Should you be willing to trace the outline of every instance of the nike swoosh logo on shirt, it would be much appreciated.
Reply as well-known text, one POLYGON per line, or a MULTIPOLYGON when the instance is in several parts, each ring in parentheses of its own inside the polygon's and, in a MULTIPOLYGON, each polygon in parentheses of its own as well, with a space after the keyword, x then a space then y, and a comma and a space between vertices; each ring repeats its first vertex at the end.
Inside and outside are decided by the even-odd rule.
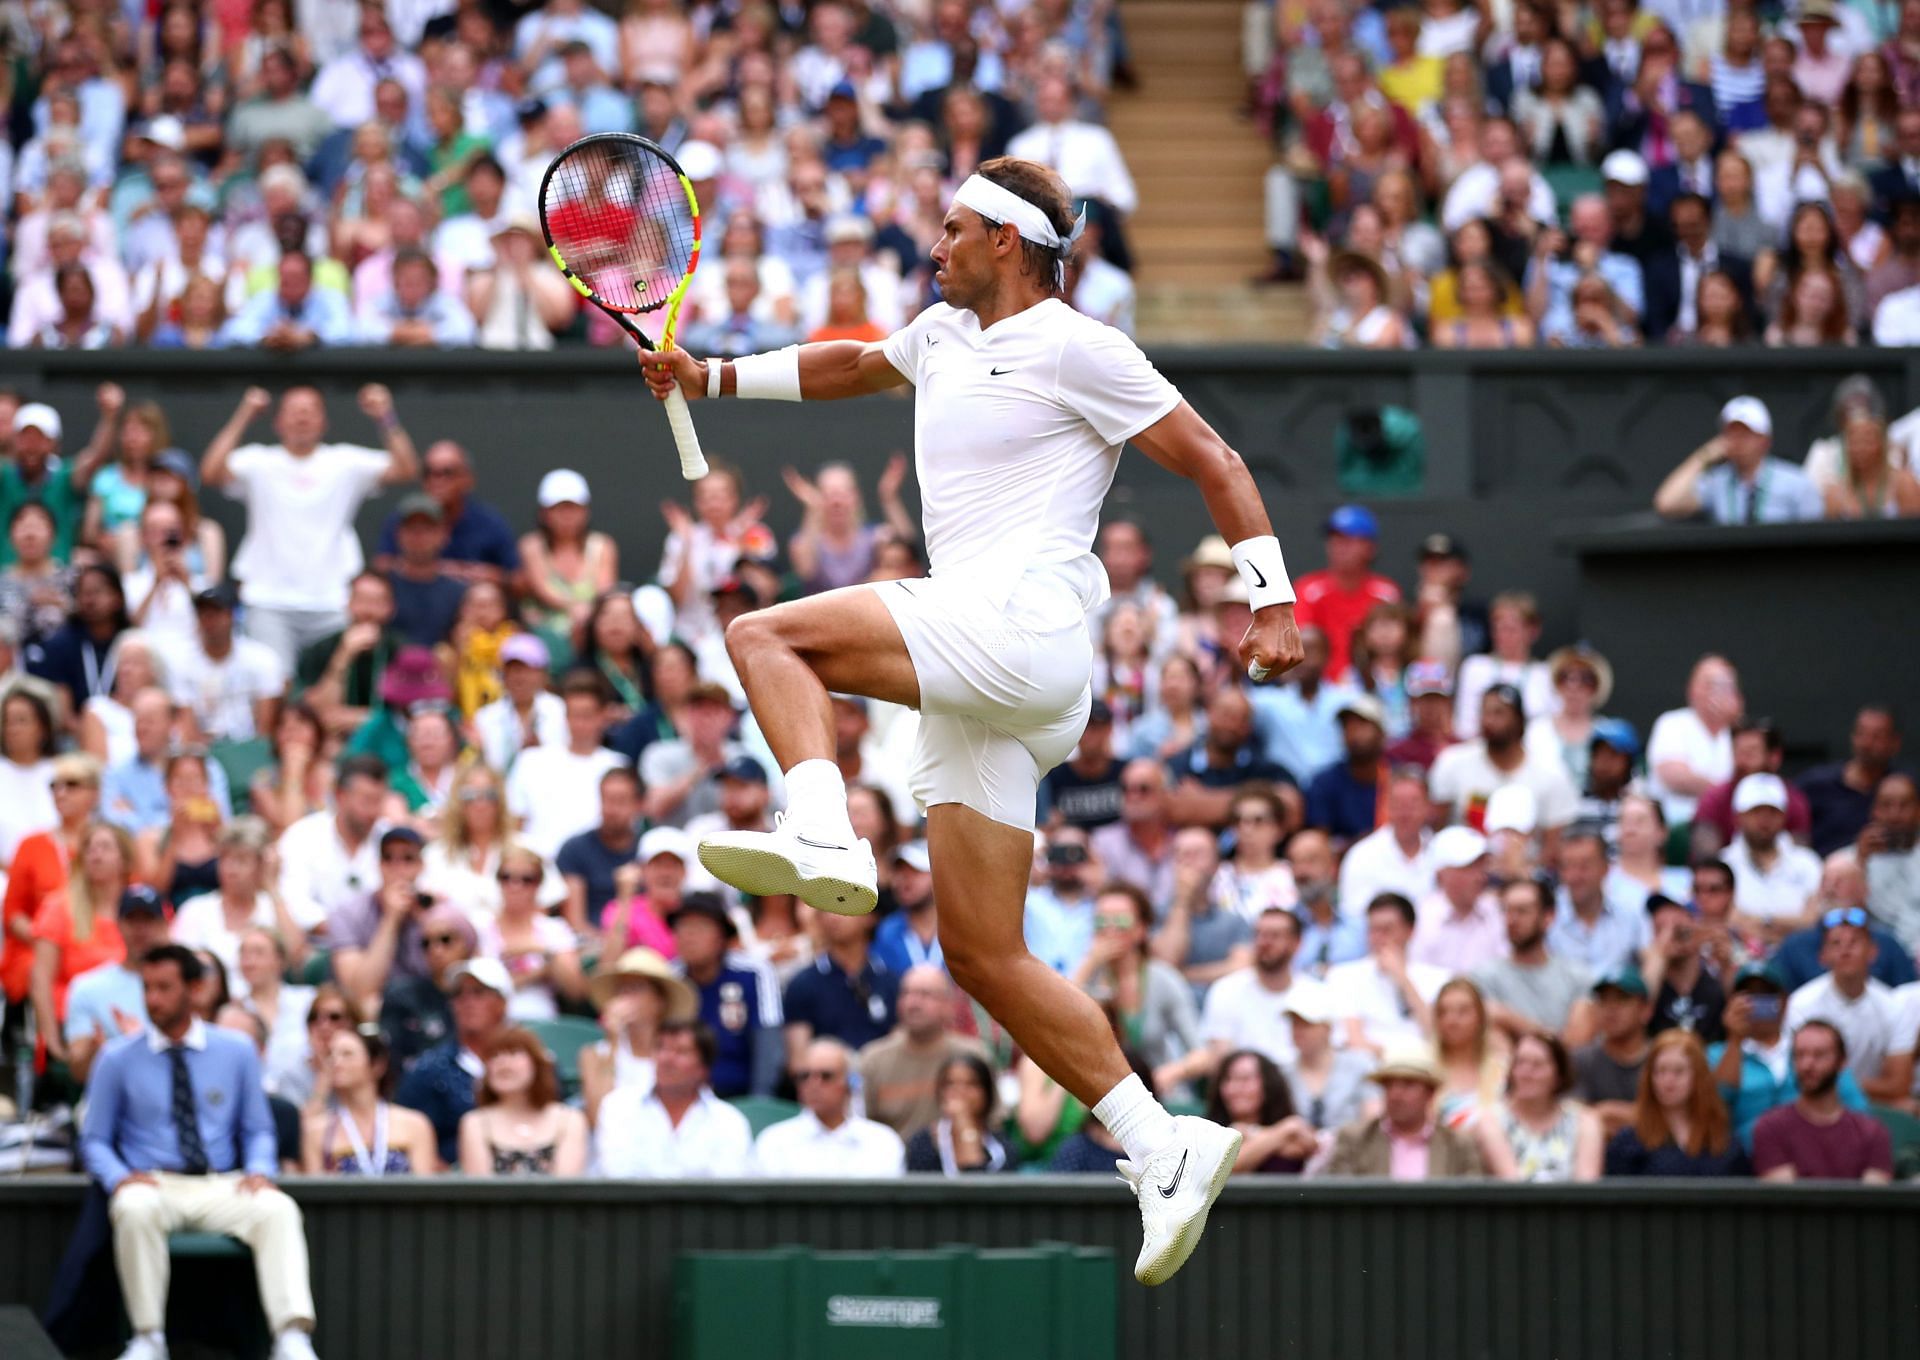
POLYGON ((1165 1198, 1171 1198, 1176 1192, 1183 1175, 1191 1149, 1183 1150, 1182 1159, 1174 1175, 1167 1184, 1159 1189, 1160 1195, 1165 1198))
POLYGON ((997 368, 990 368, 990 376, 1001 376, 1014 370, 1010 368, 1005 370, 997 368))

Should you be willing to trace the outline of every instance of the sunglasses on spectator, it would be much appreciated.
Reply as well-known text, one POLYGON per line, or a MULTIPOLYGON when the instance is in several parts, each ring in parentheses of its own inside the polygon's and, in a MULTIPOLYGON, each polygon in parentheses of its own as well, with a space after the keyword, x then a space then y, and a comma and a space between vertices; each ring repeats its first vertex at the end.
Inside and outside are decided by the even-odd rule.
POLYGON ((459 475, 461 468, 456 465, 427 465, 423 471, 423 478, 428 479, 444 477, 453 477, 459 475))
POLYGON ((316 1010, 310 1017, 309 1024, 328 1023, 345 1023, 348 1019, 348 1015, 344 1010, 316 1010))
POLYGON ((829 1081, 843 1079, 845 1074, 841 1071, 829 1069, 819 1069, 817 1070, 798 1070, 793 1073, 794 1083, 799 1084, 810 1080, 829 1081))
POLYGON ((534 885, 540 883, 540 875, 531 873, 506 871, 502 870, 496 874, 496 880, 501 884, 534 885))
POLYGON ((88 788, 92 787, 91 782, 81 779, 71 778, 53 779, 50 783, 51 790, 58 791, 88 788))
POLYGON ((459 943, 459 937, 452 933, 445 933, 423 936, 423 942, 426 947, 450 947, 459 943))
POLYGON ((1869 925, 1869 915, 1862 907, 1835 908, 1824 914, 1821 920, 1823 928, 1830 929, 1843 925, 1864 928, 1869 925))
POLYGON ((491 787, 461 789, 458 794, 458 800, 463 803, 473 803, 485 801, 498 801, 499 797, 498 791, 491 787))
POLYGON ((1097 929, 1131 930, 1135 925, 1137 920, 1132 915, 1123 913, 1096 914, 1095 923, 1097 929))
POLYGON ((1558 679, 1560 684, 1573 685, 1588 688, 1598 688, 1597 676, 1593 673, 1585 670, 1568 670, 1561 673, 1558 679))

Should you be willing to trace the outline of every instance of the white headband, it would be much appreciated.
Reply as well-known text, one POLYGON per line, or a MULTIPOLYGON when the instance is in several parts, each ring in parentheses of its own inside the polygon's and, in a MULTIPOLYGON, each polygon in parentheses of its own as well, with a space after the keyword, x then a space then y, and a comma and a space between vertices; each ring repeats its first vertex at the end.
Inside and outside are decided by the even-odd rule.
POLYGON ((1055 229, 1042 209, 1002 186, 974 173, 954 193, 953 204, 968 207, 993 223, 1014 225, 1022 238, 1065 255, 1069 246, 1079 238, 1085 222, 1085 211, 1080 214, 1070 235, 1063 238, 1055 229))

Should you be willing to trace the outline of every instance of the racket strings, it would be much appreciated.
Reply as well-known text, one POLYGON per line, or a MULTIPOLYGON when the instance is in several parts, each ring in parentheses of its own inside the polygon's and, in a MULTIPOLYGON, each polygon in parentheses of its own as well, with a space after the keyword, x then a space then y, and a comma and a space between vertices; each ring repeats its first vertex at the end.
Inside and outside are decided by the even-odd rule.
POLYGON ((555 247, 568 266, 604 305, 623 311, 646 312, 666 305, 688 271, 695 242, 695 226, 685 189, 673 167, 643 147, 631 142, 589 142, 565 154, 548 177, 542 209, 555 247))

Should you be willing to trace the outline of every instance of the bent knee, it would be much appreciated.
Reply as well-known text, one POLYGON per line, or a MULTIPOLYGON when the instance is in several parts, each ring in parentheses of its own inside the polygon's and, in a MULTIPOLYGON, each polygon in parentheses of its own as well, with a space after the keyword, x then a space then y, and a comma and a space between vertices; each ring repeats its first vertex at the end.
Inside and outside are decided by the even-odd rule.
POLYGON ((784 641, 778 621, 772 609, 761 609, 742 614, 727 625, 724 636, 727 651, 738 668, 745 658, 770 645, 783 645, 784 641))
POLYGON ((119 1188, 111 1197, 109 1204, 110 1221, 116 1225, 148 1223, 162 1216, 164 1207, 161 1195, 156 1187, 141 1182, 119 1188))

